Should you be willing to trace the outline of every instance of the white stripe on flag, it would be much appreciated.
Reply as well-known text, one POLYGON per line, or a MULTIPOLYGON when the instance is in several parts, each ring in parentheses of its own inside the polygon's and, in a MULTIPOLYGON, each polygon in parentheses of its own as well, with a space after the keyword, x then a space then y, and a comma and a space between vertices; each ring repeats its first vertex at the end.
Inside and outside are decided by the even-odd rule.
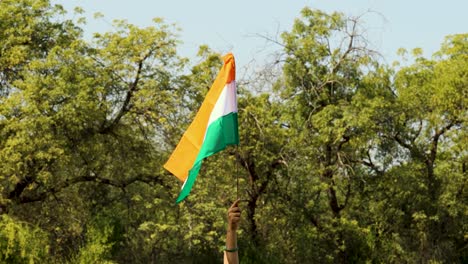
POLYGON ((237 106, 236 91, 236 85, 234 80, 224 87, 212 111, 208 122, 207 127, 208 128, 210 124, 221 117, 233 112, 238 112, 237 106))

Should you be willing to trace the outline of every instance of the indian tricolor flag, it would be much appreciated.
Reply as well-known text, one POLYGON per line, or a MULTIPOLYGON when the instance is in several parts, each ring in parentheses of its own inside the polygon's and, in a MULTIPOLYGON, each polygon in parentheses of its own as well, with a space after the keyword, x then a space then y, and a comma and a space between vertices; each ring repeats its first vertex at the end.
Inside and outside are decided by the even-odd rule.
POLYGON ((233 54, 229 53, 224 58, 224 64, 215 80, 199 110, 191 124, 182 137, 180 141, 164 167, 183 182, 182 190, 176 202, 178 203, 183 200, 188 196, 202 165, 202 160, 222 150, 228 145, 235 145, 239 143, 236 89, 235 78, 235 62, 233 54))

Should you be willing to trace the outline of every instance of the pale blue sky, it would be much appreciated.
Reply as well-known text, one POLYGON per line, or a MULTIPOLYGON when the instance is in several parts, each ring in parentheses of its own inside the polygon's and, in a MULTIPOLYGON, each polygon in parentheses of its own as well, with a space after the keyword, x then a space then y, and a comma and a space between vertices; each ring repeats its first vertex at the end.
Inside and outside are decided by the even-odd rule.
POLYGON ((163 17, 167 23, 176 23, 182 30, 179 34, 183 44, 180 45, 179 54, 193 59, 200 44, 206 44, 218 52, 233 52, 240 67, 245 66, 254 59, 260 65, 265 59, 265 55, 280 47, 270 44, 265 51, 265 40, 257 36, 257 34, 274 36, 283 31, 290 29, 294 19, 298 17, 301 9, 306 6, 323 10, 328 12, 341 11, 348 15, 357 16, 369 11, 374 11, 365 15, 363 20, 367 29, 368 38, 375 49, 380 52, 389 64, 396 59, 396 50, 401 47, 411 49, 420 46, 429 56, 438 49, 445 36, 449 34, 468 32, 468 0, 319 0, 238 0, 234 1, 214 0, 110 0, 52 0, 53 3, 60 3, 70 10, 77 6, 83 7, 87 13, 88 23, 84 28, 88 37, 91 33, 111 30, 110 22, 114 19, 125 19, 134 24, 141 26, 149 26, 153 17, 163 17), (96 20, 92 18, 95 11, 104 14, 106 20, 96 20))

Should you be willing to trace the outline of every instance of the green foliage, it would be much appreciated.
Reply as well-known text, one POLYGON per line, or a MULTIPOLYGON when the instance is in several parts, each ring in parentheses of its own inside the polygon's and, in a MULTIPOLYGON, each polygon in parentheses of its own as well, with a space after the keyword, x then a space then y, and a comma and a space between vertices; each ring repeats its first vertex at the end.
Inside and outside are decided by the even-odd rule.
POLYGON ((0 261, 3 263, 42 263, 47 260, 49 252, 48 236, 44 231, 36 227, 31 226, 28 224, 14 219, 7 215, 1 215, 0 224, 0 261))
POLYGON ((71 263, 77 263, 81 264, 90 263, 107 263, 109 264, 114 262, 108 260, 111 256, 111 250, 115 242, 111 241, 112 235, 114 232, 113 227, 109 225, 109 222, 105 221, 109 219, 104 219, 97 222, 93 223, 89 225, 86 231, 85 236, 85 241, 83 246, 79 250, 75 257, 72 258, 71 263))
MULTIPOLYGON (((4 263, 220 263, 226 230, 226 209, 239 195, 243 211, 239 240, 241 263, 464 263, 468 260, 467 249, 467 126, 468 34, 449 35, 433 58, 425 58, 420 48, 398 51, 407 61, 390 66, 382 64, 377 54, 368 49, 358 20, 344 15, 305 8, 290 31, 282 33, 283 59, 281 73, 264 84, 251 80, 239 80, 239 118, 240 146, 230 148, 206 160, 190 196, 183 204, 174 205, 181 184, 161 167, 196 113, 222 62, 220 55, 206 46, 201 46, 195 64, 178 56, 176 28, 157 18, 152 26, 142 28, 117 20, 113 32, 96 33, 91 40, 85 40, 78 25, 86 22, 79 18, 74 21, 61 19, 65 11, 45 0, 0 1, 0 258, 4 263)), ((84 9, 76 8, 77 15, 83 15, 84 9)))

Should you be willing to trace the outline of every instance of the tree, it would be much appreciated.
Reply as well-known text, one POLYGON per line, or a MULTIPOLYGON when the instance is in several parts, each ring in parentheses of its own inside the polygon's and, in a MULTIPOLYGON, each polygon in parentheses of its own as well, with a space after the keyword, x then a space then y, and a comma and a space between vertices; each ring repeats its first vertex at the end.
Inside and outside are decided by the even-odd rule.
POLYGON ((169 26, 156 18, 154 27, 138 28, 121 21, 116 22, 116 32, 95 35, 92 44, 81 39, 81 30, 74 25, 72 21, 52 22, 54 16, 63 11, 59 6, 52 7, 48 1, 1 1, 2 27, 2 47, 2 81, 0 102, 0 170, 1 194, 0 203, 3 213, 8 212, 30 222, 45 223, 42 227, 55 236, 53 249, 66 256, 79 246, 80 242, 77 238, 85 233, 87 223, 99 215, 100 208, 126 196, 128 188, 133 184, 142 183, 163 188, 162 170, 160 165, 164 156, 164 133, 171 129, 165 115, 177 105, 177 77, 185 62, 177 56, 175 48, 177 41, 169 26))
POLYGON ((415 57, 414 63, 397 70, 394 79, 395 99, 389 106, 387 116, 391 123, 381 127, 380 132, 393 147, 384 149, 387 155, 394 156, 393 161, 378 187, 377 203, 385 201, 386 210, 377 212, 392 226, 385 225, 385 234, 391 229, 399 238, 399 242, 394 241, 407 250, 406 255, 412 255, 412 261, 463 262, 467 254, 460 254, 465 246, 462 237, 467 227, 462 218, 466 218, 466 189, 466 171, 465 166, 466 156, 461 147, 466 136, 466 94, 468 66, 466 58, 467 38, 466 33, 447 37, 440 50, 430 59, 422 58, 420 49, 415 49, 413 53, 415 57), (389 210, 398 213, 389 215, 389 210), (391 183, 393 187, 383 186, 391 183))
MULTIPOLYGON (((283 70, 284 78, 276 88, 286 102, 284 110, 291 130, 293 130, 289 168, 289 178, 284 188, 286 199, 295 208, 307 205, 299 211, 303 214, 302 221, 310 227, 301 229, 296 235, 309 241, 321 241, 318 253, 309 248, 303 260, 308 256, 319 262, 335 261, 343 263, 351 261, 362 261, 366 259, 367 245, 364 240, 365 230, 357 223, 349 209, 361 177, 363 177, 363 161, 367 159, 373 137, 369 130, 378 113, 377 110, 389 93, 388 87, 368 85, 366 76, 380 68, 376 60, 375 53, 367 48, 366 41, 360 34, 358 19, 346 18, 340 13, 328 14, 304 8, 302 12, 302 19, 296 20, 292 30, 283 34, 285 58, 283 70), (302 232, 314 234, 306 238, 302 232)), ((302 247, 296 244, 297 250, 302 247)))

